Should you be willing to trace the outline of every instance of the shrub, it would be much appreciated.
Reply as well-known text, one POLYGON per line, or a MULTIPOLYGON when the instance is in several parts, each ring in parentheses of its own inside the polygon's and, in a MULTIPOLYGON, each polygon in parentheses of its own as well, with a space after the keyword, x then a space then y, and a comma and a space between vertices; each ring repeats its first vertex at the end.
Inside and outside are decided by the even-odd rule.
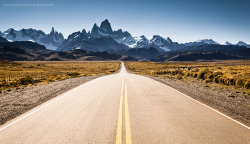
POLYGON ((53 82, 56 81, 52 79, 48 79, 49 82, 53 82))
POLYGON ((218 83, 223 84, 227 85, 226 84, 226 79, 225 81, 223 77, 219 77, 218 79, 218 83))
POLYGON ((208 77, 208 79, 213 79, 213 74, 209 74, 208 77))
POLYGON ((188 72, 187 71, 184 75, 185 77, 190 76, 190 73, 188 72))
POLYGON ((218 80, 220 76, 217 76, 213 78, 213 82, 218 83, 219 81, 218 80))
POLYGON ((196 73, 194 73, 193 76, 195 78, 199 75, 196 73))
POLYGON ((205 79, 205 75, 209 73, 209 70, 207 69, 204 70, 199 72, 198 77, 200 79, 205 79))
POLYGON ((236 86, 239 87, 243 87, 244 85, 244 80, 242 79, 237 79, 236 82, 236 86))
POLYGON ((230 85, 235 85, 235 79, 234 78, 231 78, 229 79, 230 85))
POLYGON ((208 83, 212 81, 211 79, 206 79, 205 78, 204 83, 208 83))
POLYGON ((81 74, 77 72, 70 72, 72 73, 68 73, 67 75, 73 77, 77 77, 81 74))
POLYGON ((31 83, 33 83, 33 78, 29 76, 28 76, 24 78, 22 78, 19 80, 21 85, 27 85, 31 83))
POLYGON ((244 87, 248 89, 250 88, 250 79, 249 79, 245 82, 244 87))
POLYGON ((215 73, 214 72, 212 76, 213 78, 219 75, 222 75, 224 73, 220 72, 216 72, 215 73))
POLYGON ((179 74, 175 77, 179 80, 183 79, 181 78, 183 77, 179 74))

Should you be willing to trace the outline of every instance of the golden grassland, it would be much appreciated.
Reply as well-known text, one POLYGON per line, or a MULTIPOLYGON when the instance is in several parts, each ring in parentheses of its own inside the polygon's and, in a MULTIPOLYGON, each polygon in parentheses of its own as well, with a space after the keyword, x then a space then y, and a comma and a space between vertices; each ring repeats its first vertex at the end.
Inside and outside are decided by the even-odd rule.
POLYGON ((112 73, 117 72, 120 67, 120 62, 93 61, 89 62, 85 61, 36 61, 18 62, 4 61, 0 61, 0 90, 13 87, 18 87, 22 85, 25 85, 37 83, 45 83, 52 82, 56 80, 62 80, 74 77, 87 76, 91 76, 111 74, 112 73))
POLYGON ((177 79, 181 80, 186 78, 184 77, 191 77, 203 80, 205 84, 210 83, 216 83, 222 86, 232 86, 236 88, 240 88, 249 89, 250 87, 250 61, 214 61, 212 62, 184 62, 180 63, 176 62, 165 63, 145 62, 126 62, 125 64, 128 69, 138 74, 147 75, 166 78, 177 79))

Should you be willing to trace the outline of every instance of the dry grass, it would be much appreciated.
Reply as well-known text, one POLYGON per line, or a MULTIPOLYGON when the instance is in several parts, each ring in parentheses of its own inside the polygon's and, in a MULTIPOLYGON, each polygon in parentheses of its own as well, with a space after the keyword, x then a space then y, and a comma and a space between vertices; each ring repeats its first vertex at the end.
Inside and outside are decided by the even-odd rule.
POLYGON ((194 62, 172 63, 166 63, 144 62, 125 62, 126 66, 129 70, 139 74, 154 76, 158 77, 178 79, 180 80, 186 77, 192 77, 204 80, 204 83, 216 83, 223 86, 232 86, 237 88, 241 88, 250 89, 250 65, 250 61, 215 61, 213 62, 194 62))
POLYGON ((117 71, 120 66, 120 62, 107 62, 93 61, 89 62, 83 61, 38 61, 18 62, 0 61, 0 90, 8 88, 17 87, 24 85, 38 83, 45 83, 52 82, 58 80, 62 80, 67 79, 72 77, 89 76, 104 75, 113 73, 117 71))
POLYGON ((249 126, 250 124, 250 106, 249 108, 250 100, 250 65, 246 65, 246 61, 215 61, 213 62, 206 62, 166 63, 144 62, 126 62, 125 64, 129 71, 135 72, 137 74, 146 75, 152 78, 176 89, 203 103, 204 103, 226 114, 233 118, 242 122, 249 126))

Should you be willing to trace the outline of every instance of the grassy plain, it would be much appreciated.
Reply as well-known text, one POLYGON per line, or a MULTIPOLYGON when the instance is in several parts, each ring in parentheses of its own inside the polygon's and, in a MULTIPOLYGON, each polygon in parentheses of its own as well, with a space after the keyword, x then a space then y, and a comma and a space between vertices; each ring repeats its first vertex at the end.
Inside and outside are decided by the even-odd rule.
POLYGON ((147 75, 158 77, 168 78, 175 79, 180 79, 178 80, 184 79, 187 77, 191 77, 203 80, 205 84, 210 83, 214 83, 218 84, 223 87, 229 86, 237 88, 241 88, 248 89, 250 88, 250 61, 214 61, 210 62, 180 62, 182 63, 174 62, 166 63, 144 62, 125 62, 126 66, 129 70, 134 72, 138 74, 147 75))
POLYGON ((52 82, 58 80, 62 80, 67 79, 72 77, 89 76, 104 75, 113 73, 117 71, 120 66, 120 62, 111 62, 93 61, 89 62, 83 61, 34 61, 18 62, 4 61, 0 61, 0 90, 8 88, 17 87, 24 85, 39 83, 45 83, 52 82))

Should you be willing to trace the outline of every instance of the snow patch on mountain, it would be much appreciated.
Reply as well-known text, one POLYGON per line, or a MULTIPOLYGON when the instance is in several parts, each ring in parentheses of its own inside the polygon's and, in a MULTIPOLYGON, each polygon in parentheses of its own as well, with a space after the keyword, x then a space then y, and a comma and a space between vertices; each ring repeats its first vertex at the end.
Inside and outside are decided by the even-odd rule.
POLYGON ((137 42, 136 41, 130 34, 128 37, 124 37, 122 41, 122 43, 130 47, 137 42))

